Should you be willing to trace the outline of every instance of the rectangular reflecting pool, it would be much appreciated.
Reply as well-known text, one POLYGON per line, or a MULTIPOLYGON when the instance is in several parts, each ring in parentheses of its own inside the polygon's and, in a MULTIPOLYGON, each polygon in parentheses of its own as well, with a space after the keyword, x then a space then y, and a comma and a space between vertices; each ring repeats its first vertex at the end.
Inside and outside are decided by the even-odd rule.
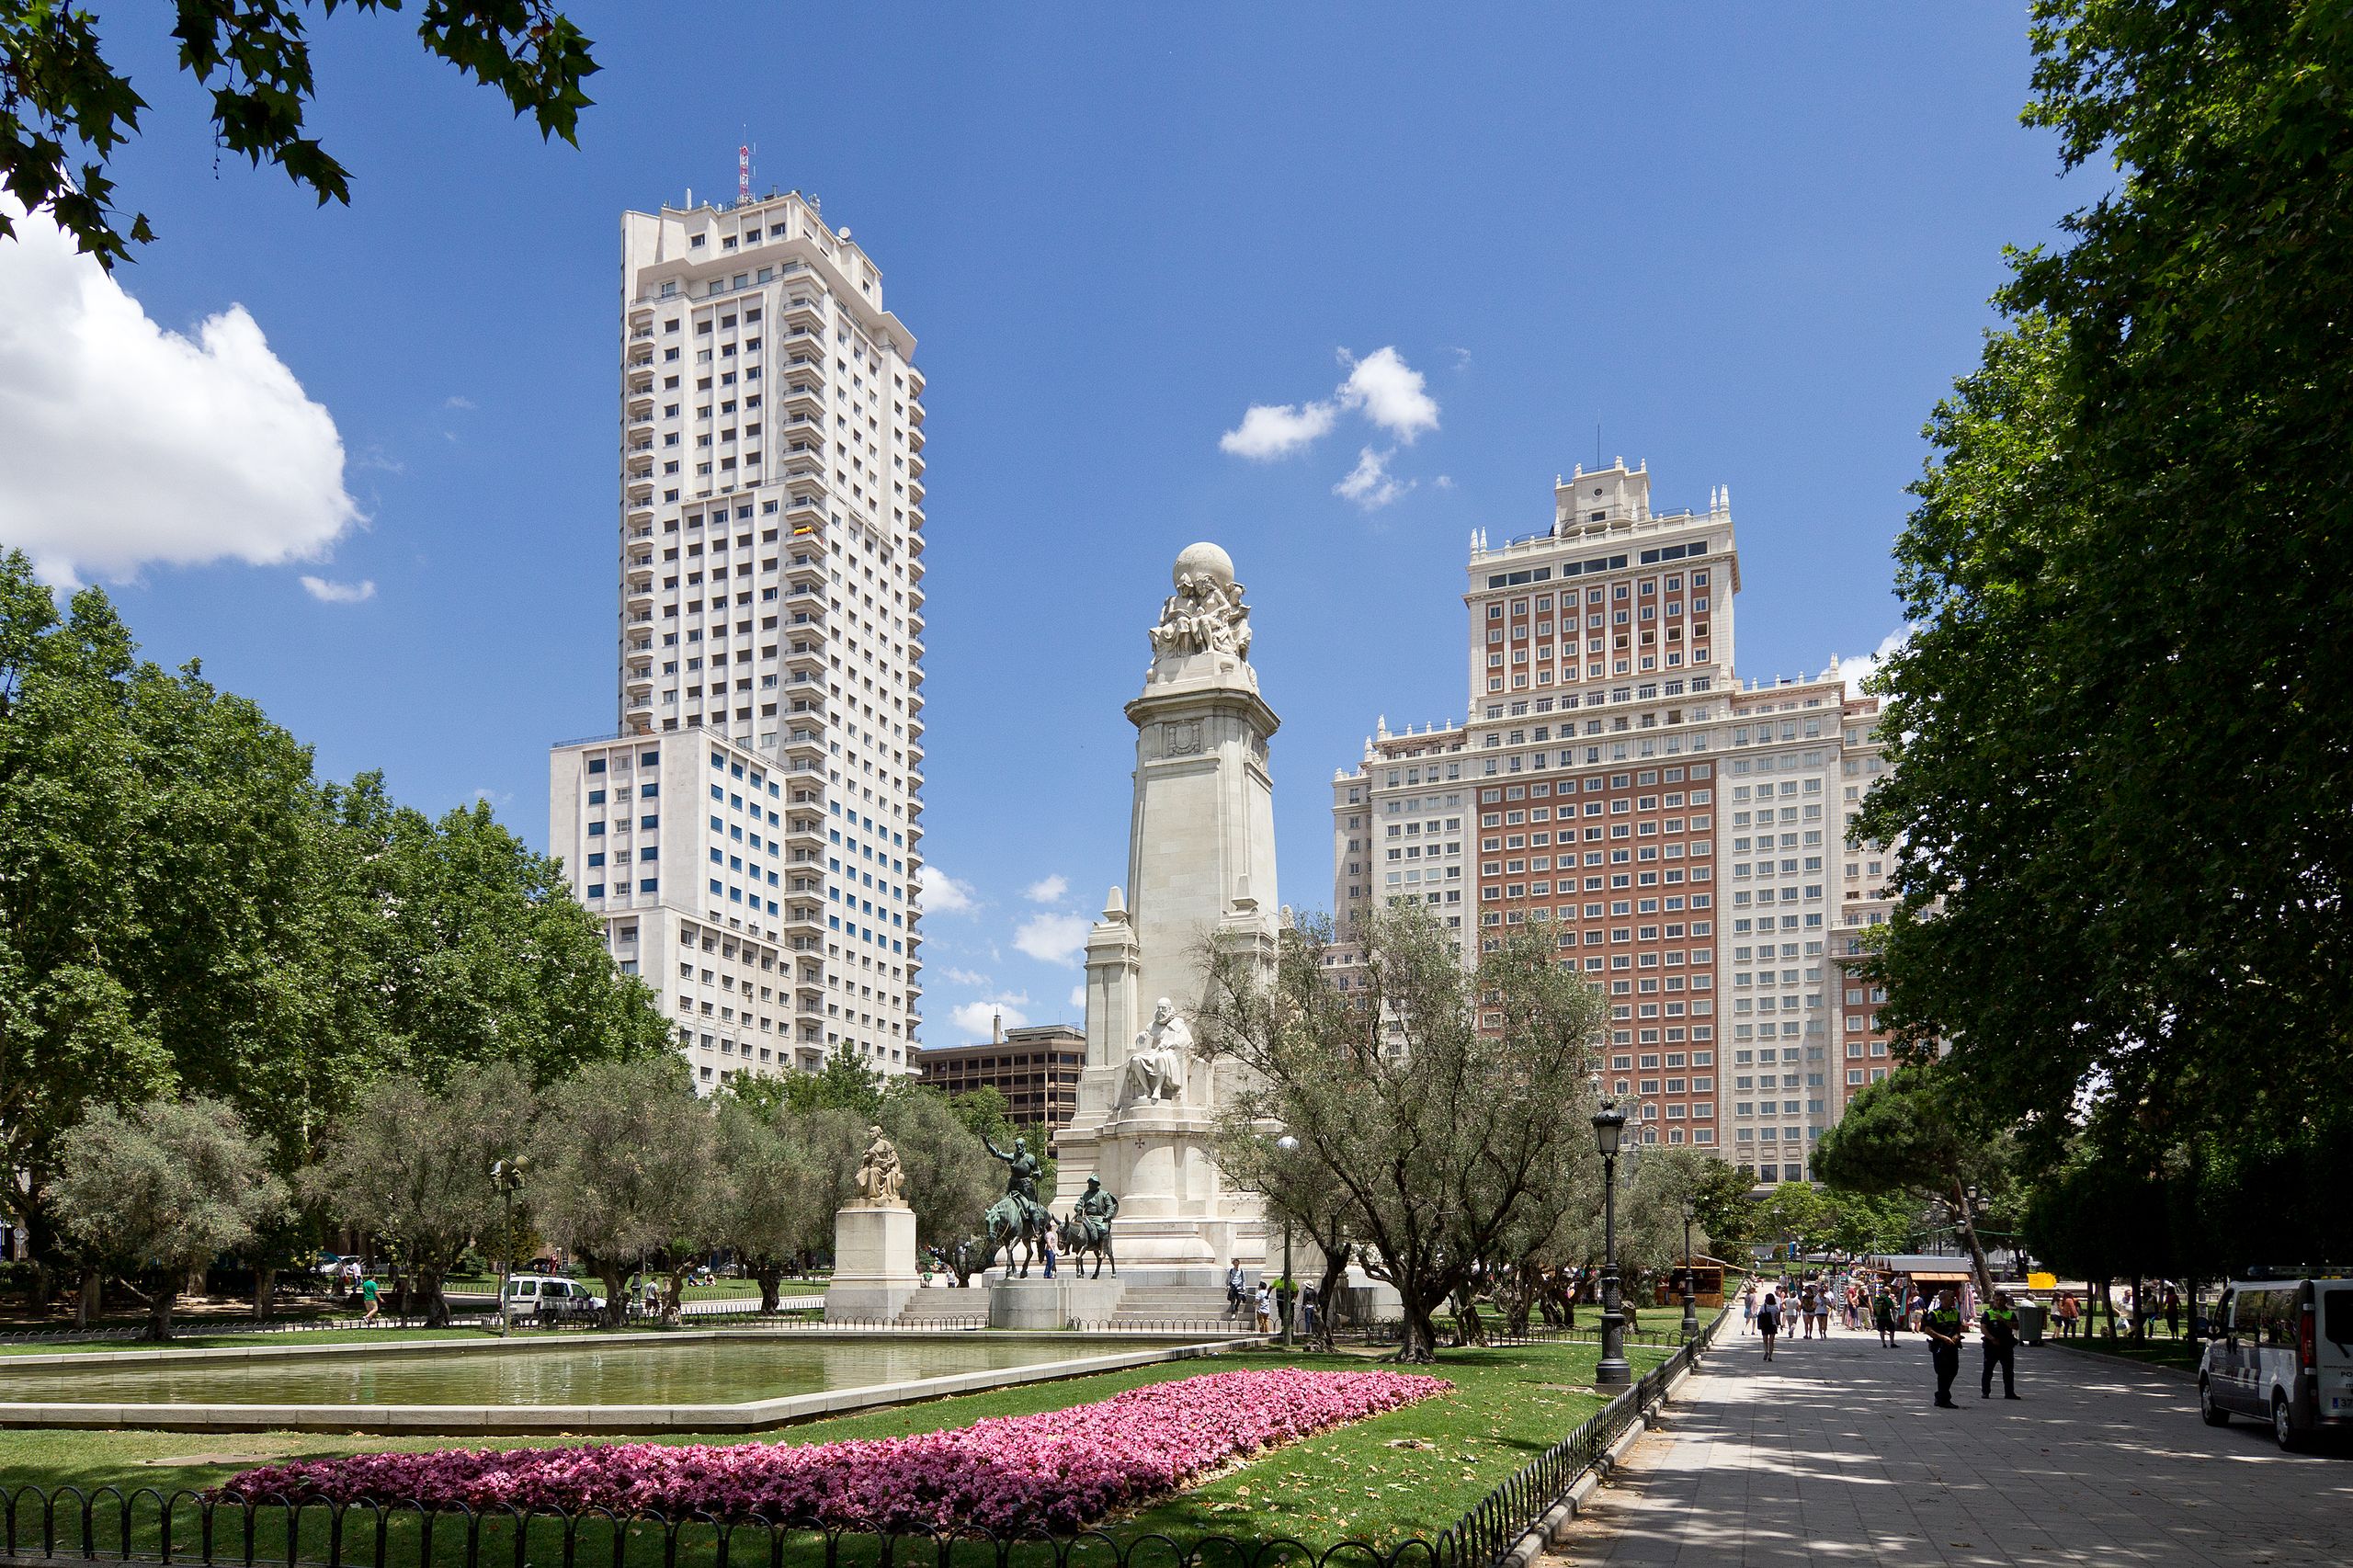
POLYGON ((94 1365, 12 1372, 0 1364, 0 1404, 472 1406, 489 1407, 744 1404, 808 1394, 1069 1361, 1100 1352, 1070 1340, 996 1339, 983 1335, 898 1339, 743 1335, 683 1342, 475 1347, 464 1351, 315 1354, 211 1361, 198 1358, 143 1367, 129 1357, 94 1365))

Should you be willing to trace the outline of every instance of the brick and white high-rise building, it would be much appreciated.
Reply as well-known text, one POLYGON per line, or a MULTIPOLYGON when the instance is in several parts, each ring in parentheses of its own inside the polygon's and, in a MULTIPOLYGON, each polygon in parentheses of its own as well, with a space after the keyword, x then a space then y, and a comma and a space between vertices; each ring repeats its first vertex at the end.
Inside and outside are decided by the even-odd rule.
MULTIPOLYGON (((1611 1010, 1600 1052, 1607 1087, 1634 1101, 1643 1142, 1702 1147, 1749 1169, 1761 1185, 1809 1177, 1813 1147, 1858 1087, 1884 1074, 1891 1059, 1870 987, 1852 973, 1861 931, 1886 919, 1885 856, 1871 845, 1847 847, 1847 824, 1883 763, 1875 734, 1877 699, 1852 696, 1835 670, 1817 678, 1741 683, 1733 675, 1733 600, 1741 577, 1728 496, 1715 491, 1705 511, 1654 512, 1646 471, 1619 464, 1556 483, 1552 527, 1498 546, 1474 535, 1469 581, 1469 722, 1374 734, 1355 768, 1334 778, 1335 909, 1343 938, 1352 915, 1376 902, 1417 899, 1457 926, 1466 963, 1514 926, 1543 926, 1562 957, 1607 995, 1611 1010)), ((1330 960, 1343 983, 1353 956, 1343 941, 1330 960)))
POLYGON ((828 229, 814 200, 797 193, 622 216, 616 734, 558 746, 551 756, 551 841, 586 905, 604 918, 616 958, 658 989, 699 1084, 815 1067, 830 1050, 847 1048, 887 1073, 907 1073, 919 1017, 925 391, 911 334, 883 307, 881 274, 845 229, 828 229))

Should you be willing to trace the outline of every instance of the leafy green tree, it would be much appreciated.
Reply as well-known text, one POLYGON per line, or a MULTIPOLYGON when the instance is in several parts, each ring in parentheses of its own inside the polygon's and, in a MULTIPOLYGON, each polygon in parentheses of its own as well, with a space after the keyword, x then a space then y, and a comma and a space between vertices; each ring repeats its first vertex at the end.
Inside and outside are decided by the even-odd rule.
POLYGON ((437 1090, 405 1074, 383 1077, 366 1086, 330 1138, 326 1155, 311 1175, 312 1193, 340 1221, 374 1236, 391 1259, 415 1275, 428 1325, 446 1326, 450 1318, 442 1281, 475 1240, 497 1234, 504 1205, 490 1167, 522 1148, 536 1104, 529 1081, 510 1063, 495 1062, 459 1075, 437 1090))
POLYGON ((1752 1180, 1736 1166, 1721 1160, 1710 1160, 1700 1173, 1693 1189, 1698 1221, 1709 1238, 1711 1253, 1744 1270, 1751 1265, 1745 1249, 1761 1236, 1761 1205, 1753 1194, 1752 1180))
POLYGON ((793 1074, 769 1082, 777 1085, 785 1103, 797 1111, 845 1109, 871 1121, 881 1112, 885 1085, 883 1074, 845 1040, 828 1054, 816 1074, 793 1074))
POLYGON ((759 1108, 731 1096, 722 1096, 716 1108, 715 1147, 717 1167, 710 1233, 716 1244, 733 1250, 745 1272, 759 1283, 763 1313, 777 1312, 783 1272, 801 1256, 828 1244, 834 1212, 822 1205, 825 1188, 814 1166, 815 1152, 792 1141, 759 1108))
MULTIPOLYGON (((137 130, 146 101, 104 57, 96 15, 65 0, 0 0, 0 184, 30 211, 45 210, 89 253, 109 267, 153 235, 142 213, 119 230, 108 160, 137 130)), ((401 9, 398 0, 179 0, 171 36, 178 43, 178 64, 209 92, 216 145, 259 164, 273 162, 320 200, 348 201, 348 172, 307 133, 306 112, 314 91, 305 14, 401 9)), ((543 135, 574 141, 578 111, 589 104, 581 84, 596 70, 587 39, 547 0, 423 0, 416 31, 426 51, 506 97, 518 115, 533 115, 543 135)), ((0 210, 0 238, 14 233, 8 215, 0 210)))
MULTIPOLYGON (((716 1132, 711 1109, 695 1097, 684 1060, 672 1053, 659 1058, 594 1062, 548 1089, 533 1136, 530 1199, 540 1230, 551 1242, 573 1252, 606 1285, 605 1324, 620 1327, 627 1309, 625 1284, 633 1267, 657 1257, 686 1260, 701 1247, 719 1245, 724 1195, 714 1190, 716 1132)), ((675 1310, 678 1283, 674 1276, 670 1298, 675 1310)))
POLYGON ((915 1214, 918 1246, 947 1245, 976 1235, 984 1210, 1003 1190, 1003 1170, 942 1095, 931 1088, 903 1078, 883 1097, 878 1119, 898 1152, 904 1174, 905 1199, 915 1214))
POLYGON ((1935 1062, 1907 1066, 1855 1094, 1837 1123, 1824 1133, 1813 1162, 1817 1177, 1833 1190, 1868 1195, 1894 1194, 1944 1202, 1952 1211, 1970 1253, 1981 1292, 1992 1290, 1991 1276, 1968 1196, 1968 1188, 2000 1189, 2009 1186, 2013 1147, 2006 1132, 1989 1124, 1950 1062, 1935 1062))
POLYGON ((1927 427, 1937 450, 1897 548, 1900 594, 1915 633, 1881 673, 1891 774, 1868 797, 1860 834, 1893 846, 1898 907, 1873 965, 1890 991, 1885 1017, 1916 1044, 1945 1040, 1973 1090, 2049 1164, 2086 1116, 2121 1112, 2109 1147, 2138 1167, 2201 1131, 2288 1142, 2347 1107, 2353 1011, 2353 499, 2343 482, 2353 422, 2343 370, 2353 338, 2347 279, 2353 277, 2353 12, 2320 0, 2040 0, 2029 123, 2056 131, 2066 167, 2112 159, 2120 176, 2109 194, 2067 219, 2063 244, 2018 255, 1997 303, 2006 320, 1927 427))
POLYGON ((1005 1096, 994 1085, 985 1085, 950 1097, 948 1102, 958 1121, 980 1138, 1008 1149, 1014 1137, 1028 1137, 1040 1168, 1037 1185, 1041 1203, 1051 1204, 1058 1195, 1058 1162, 1043 1125, 1015 1122, 1005 1096))
POLYGON ((170 1338, 173 1309, 189 1274, 249 1244, 260 1224, 287 1205, 288 1189, 270 1169, 263 1149, 241 1126, 233 1108, 220 1100, 196 1096, 184 1100, 159 1097, 122 1112, 106 1105, 96 1108, 62 1140, 63 1167, 53 1196, 64 1229, 90 1260, 142 1284, 150 1305, 149 1337, 170 1338))
POLYGON ((1351 932, 1362 947, 1361 986, 1340 990, 1322 960, 1329 923, 1309 920, 1284 933, 1272 960, 1240 947, 1209 951, 1199 1034, 1211 1054, 1243 1069, 1230 1126, 1255 1121, 1287 1130, 1329 1180, 1351 1198, 1366 1247, 1366 1267, 1399 1290, 1404 1323, 1399 1359, 1427 1362, 1437 1352, 1434 1314, 1498 1252, 1509 1226, 1549 1234, 1546 1210, 1563 1214, 1579 1201, 1571 1173, 1578 1151, 1592 1148, 1590 1126, 1563 1108, 1589 1103, 1590 1042, 1606 1022, 1606 1002, 1560 965, 1545 936, 1516 932, 1466 972, 1454 938, 1420 905, 1374 911, 1351 932))
MULTIPOLYGON (((1231 1117, 1219 1125, 1213 1154, 1225 1178, 1237 1188, 1257 1194, 1263 1200, 1270 1240, 1289 1227, 1295 1243, 1302 1244, 1318 1264, 1317 1301, 1324 1304, 1315 1323, 1314 1339, 1324 1349, 1331 1350, 1347 1268, 1364 1233, 1347 1190, 1331 1181, 1315 1157, 1302 1149, 1283 1150, 1278 1130, 1231 1117)), ((1513 1331, 1524 1328, 1532 1304, 1536 1270, 1531 1267, 1514 1278, 1516 1291, 1504 1302, 1513 1331)), ((1533 1249, 1523 1238, 1515 1237, 1498 1249, 1518 1260, 1533 1249)))

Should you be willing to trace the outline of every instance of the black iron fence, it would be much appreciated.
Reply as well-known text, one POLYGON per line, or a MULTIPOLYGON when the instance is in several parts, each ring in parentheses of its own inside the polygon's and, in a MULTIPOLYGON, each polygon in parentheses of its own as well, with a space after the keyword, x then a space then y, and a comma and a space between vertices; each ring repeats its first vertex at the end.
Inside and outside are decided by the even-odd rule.
POLYGON ((1353 1539, 1321 1548, 1290 1538, 1120 1536, 1097 1528, 1057 1537, 1040 1528, 1006 1535, 970 1527, 932 1533, 887 1533, 785 1521, 507 1507, 434 1508, 420 1503, 341 1504, 144 1488, 0 1488, 0 1564, 185 1563, 199 1568, 1497 1568, 1627 1430, 1664 1402, 1670 1382, 1699 1358, 1726 1318, 1721 1312, 1700 1333, 1533 1461, 1503 1483, 1438 1535, 1386 1544, 1353 1539))

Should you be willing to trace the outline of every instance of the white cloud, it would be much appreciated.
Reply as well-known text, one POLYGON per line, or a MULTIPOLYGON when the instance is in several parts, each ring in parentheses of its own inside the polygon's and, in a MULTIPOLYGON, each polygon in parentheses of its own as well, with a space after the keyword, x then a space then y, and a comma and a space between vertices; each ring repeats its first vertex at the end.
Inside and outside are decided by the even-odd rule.
POLYGON ((961 985, 986 987, 992 983, 992 978, 986 974, 952 966, 941 971, 947 980, 961 985))
POLYGON ((923 913, 932 915, 968 914, 977 910, 978 903, 971 885, 953 879, 934 864, 926 864, 920 869, 917 881, 923 913))
POLYGON ((1090 922, 1081 915, 1044 914, 1030 917, 1018 927, 1014 939, 1017 949, 1039 960, 1064 965, 1077 964, 1090 928, 1090 922))
POLYGON ((1332 403, 1313 402, 1299 405, 1250 405, 1240 426, 1221 436, 1220 446, 1226 452, 1256 460, 1270 460, 1300 449, 1331 431, 1337 413, 1332 403))
POLYGON ((460 394, 453 394, 445 401, 445 408, 455 410, 474 410, 477 405, 470 399, 460 394))
POLYGON ((1377 452, 1370 447, 1362 448, 1358 464, 1333 487, 1334 493, 1355 503, 1367 511, 1377 510, 1389 505, 1414 487, 1414 481, 1401 483, 1386 472, 1386 462, 1392 453, 1377 452))
POLYGON ((327 603, 359 603, 375 597, 376 586, 372 579, 353 583, 339 582, 304 574, 300 579, 302 586, 315 598, 327 603))
POLYGON ((1068 1007, 1083 1014, 1086 1005, 1086 989, 1084 984, 1074 984, 1068 996, 1068 1007))
POLYGON ((1344 406, 1360 410, 1366 417, 1409 445, 1424 431, 1438 428, 1438 406, 1425 390, 1425 376, 1408 367, 1393 347, 1385 347, 1355 362, 1338 394, 1344 406))
POLYGON ((204 319, 193 338, 163 329, 97 263, 79 254, 45 216, 28 217, 11 207, 17 237, 0 243, 0 543, 22 548, 49 581, 130 577, 146 563, 195 564, 231 559, 262 566, 318 558, 362 516, 344 486, 345 451, 331 415, 309 397, 242 304, 204 319))
POLYGON ((1025 1028, 1030 1020, 1023 1008, 1029 1001, 1026 994, 1016 993, 1007 995, 985 998, 956 1006, 950 1014, 958 1028, 967 1036, 982 1040, 991 1039, 993 1024, 1000 1017, 1005 1028, 1025 1028))
POLYGON ((1836 672, 1852 689, 1878 670, 1887 658, 1908 642, 1911 630, 1907 625, 1890 632, 1871 654, 1837 659, 1836 672))
POLYGON ((1455 488, 1455 483, 1449 475, 1440 474, 1433 482, 1434 488, 1439 490, 1450 490, 1455 488))
POLYGON ((1060 902, 1068 891, 1068 881, 1061 874, 1051 874, 1029 885, 1025 891, 1025 897, 1031 902, 1042 904, 1051 904, 1060 902))

